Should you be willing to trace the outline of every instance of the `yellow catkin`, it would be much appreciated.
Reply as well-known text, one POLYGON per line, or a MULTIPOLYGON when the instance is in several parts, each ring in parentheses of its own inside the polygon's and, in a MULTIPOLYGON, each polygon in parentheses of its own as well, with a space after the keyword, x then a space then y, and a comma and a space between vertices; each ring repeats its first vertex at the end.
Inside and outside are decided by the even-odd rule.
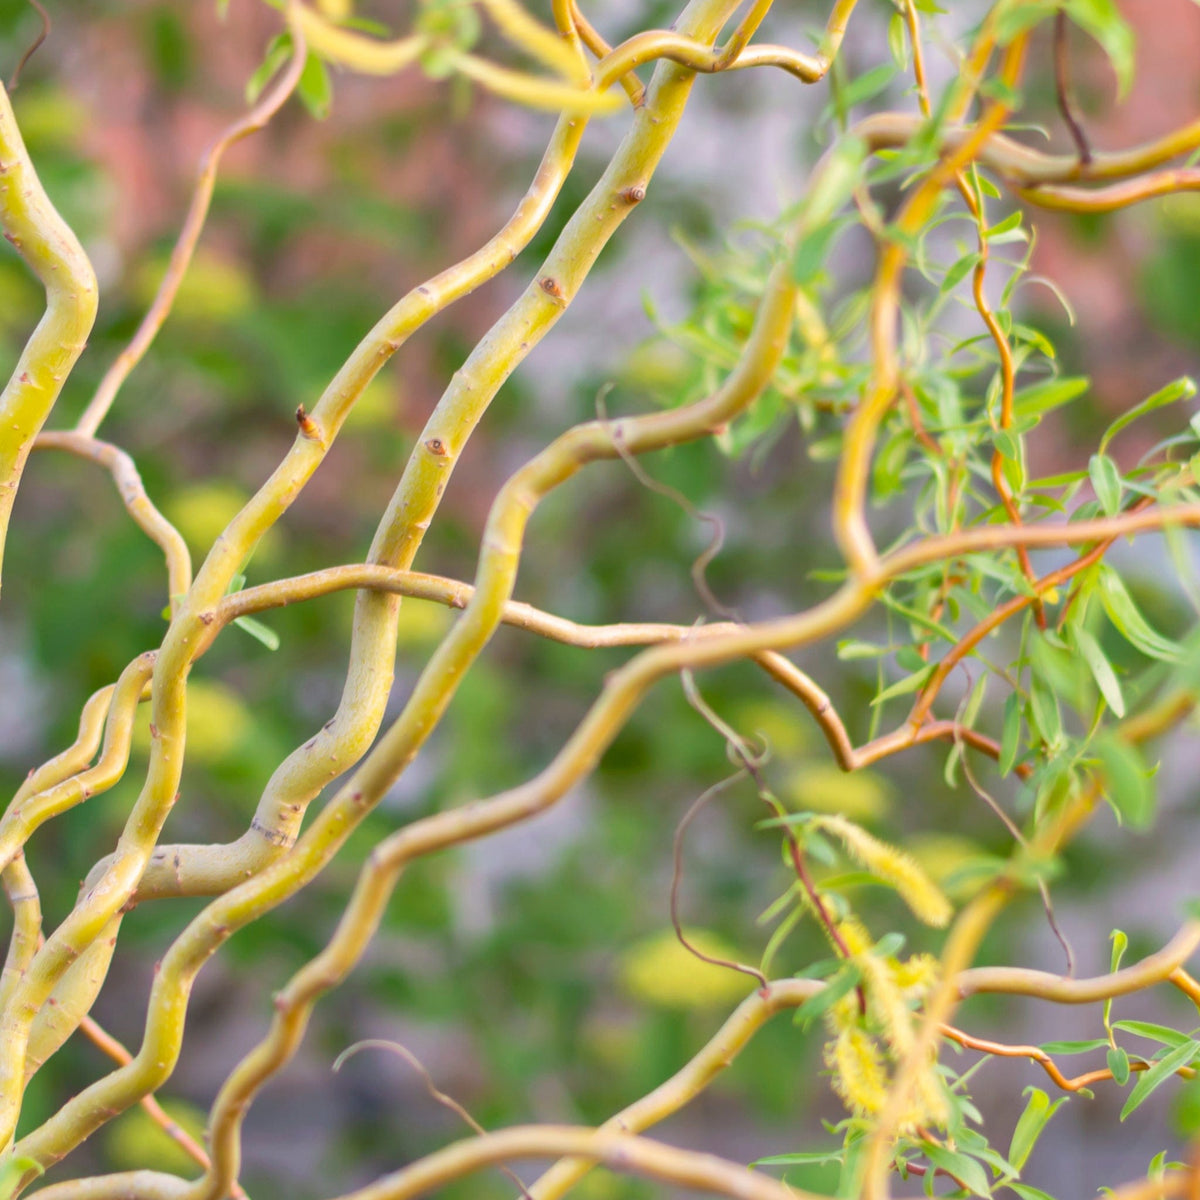
POLYGON ((869 932, 859 919, 853 913, 848 913, 835 922, 836 929, 850 955, 855 957, 866 954, 874 944, 874 940, 869 932))
POLYGON ((895 984, 908 999, 919 999, 927 995, 937 980, 939 972, 939 962, 933 955, 921 952, 902 962, 894 961, 889 964, 895 984))
POLYGON ((896 985, 889 964, 874 955, 866 954, 857 959, 865 986, 869 1011, 882 1032, 884 1040, 892 1054, 898 1058, 907 1054, 914 1042, 912 1015, 902 992, 896 985))
POLYGON ((838 999, 827 1011, 825 1015, 825 1022, 832 1037, 836 1037, 838 1033, 857 1024, 861 1015, 856 991, 853 991, 838 999))
POLYGON ((875 1114, 882 1109, 887 1097, 887 1076, 875 1041, 862 1027, 853 1026, 841 1030, 837 1037, 825 1047, 825 1060, 833 1074, 833 1086, 851 1111, 861 1115, 875 1114))
POLYGON ((945 927, 953 913, 948 900, 913 859, 902 851, 876 838, 854 823, 839 815, 815 817, 814 823, 821 829, 837 837, 849 853, 874 875, 893 886, 916 916, 925 923, 937 927, 945 927))
POLYGON ((916 1079, 911 1092, 909 1105, 897 1123, 897 1132, 901 1135, 917 1135, 934 1127, 945 1126, 949 1116, 944 1094, 932 1062, 929 1067, 916 1079))

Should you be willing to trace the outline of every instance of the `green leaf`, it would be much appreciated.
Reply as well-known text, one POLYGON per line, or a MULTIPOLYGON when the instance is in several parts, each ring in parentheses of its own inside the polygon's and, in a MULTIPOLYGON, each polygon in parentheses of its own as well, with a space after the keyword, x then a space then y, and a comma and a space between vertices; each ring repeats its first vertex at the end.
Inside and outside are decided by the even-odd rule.
POLYGON ((1200 1051, 1200 1043, 1189 1039, 1185 1044, 1174 1048, 1158 1059, 1140 1076, 1135 1086, 1130 1093, 1119 1119, 1123 1122, 1133 1112, 1159 1087, 1181 1067, 1187 1065, 1200 1051))
POLYGON ((1137 607, 1117 572, 1103 563, 1099 571, 1101 601, 1108 617, 1125 639, 1148 657, 1174 663, 1180 662, 1183 657, 1182 648, 1153 629, 1137 607))
POLYGON ((278 634, 260 621, 248 616, 236 617, 233 623, 265 646, 269 651, 276 651, 280 645, 280 639, 278 634))
POLYGON ((802 235, 798 241, 792 260, 792 275, 795 282, 802 286, 809 284, 821 270, 834 240, 845 226, 842 222, 830 221, 802 235))
POLYGON ((245 87, 245 96, 247 103, 253 104, 259 97, 266 86, 293 52, 291 34, 283 33, 275 37, 269 44, 262 62, 251 75, 245 87))
POLYGON ((1135 65, 1135 40, 1132 28, 1123 18, 1114 0, 1068 0, 1066 5, 1069 17, 1093 37, 1101 46, 1110 60, 1117 78, 1120 98, 1126 97, 1133 80, 1135 65))
POLYGON ((847 639, 837 642, 837 657, 843 661, 850 661, 883 657, 893 651, 891 646, 882 646, 856 639, 847 639))
POLYGON ((1128 947, 1128 937, 1123 930, 1114 929, 1109 936, 1112 943, 1112 949, 1110 955, 1110 973, 1116 973, 1125 951, 1128 947))
POLYGON ((908 68, 908 47, 905 23, 902 15, 897 11, 890 20, 888 30, 888 42, 889 50, 898 70, 902 71, 908 68))
POLYGON ((867 102, 883 92, 897 73, 897 67, 889 62, 877 66, 856 77, 840 91, 837 101, 839 111, 845 112, 857 105, 867 102))
POLYGON ((990 1198, 991 1191, 985 1170, 980 1163, 964 1154, 935 1143, 925 1141, 920 1144, 922 1152, 932 1165, 947 1172, 962 1183, 973 1194, 990 1198))
POLYGON ((1060 6, 1059 0, 1012 0, 1008 3, 999 5, 995 8, 993 32, 998 45, 1006 46, 1017 36, 1054 14, 1060 6))
POLYGON ((1155 810, 1155 797, 1149 771, 1140 752, 1125 739, 1115 734, 1101 734, 1093 744, 1093 750, 1099 759, 1107 781, 1106 797, 1122 822, 1137 830, 1144 830, 1152 824, 1155 810))
POLYGON ((1001 745, 998 763, 998 767, 1002 776, 1007 776, 1014 766, 1019 748, 1021 725, 1021 700, 1017 692, 1011 692, 1005 700, 1001 745))
POLYGON ((1048 683, 1041 675, 1034 675, 1031 680, 1030 691, 1030 705, 1033 719, 1045 743, 1049 746, 1057 746, 1061 741, 1063 732, 1061 717, 1057 696, 1048 683))
POLYGON ((1013 241, 1028 241, 1028 235, 1020 228, 1023 215, 1022 210, 1017 210, 996 225, 988 228, 983 233, 984 239, 990 243, 997 244, 1002 244, 1013 241))
POLYGON ((1106 515, 1113 516, 1119 511, 1122 493, 1122 485, 1119 471, 1111 458, 1102 454, 1096 454, 1089 459, 1089 476, 1097 497, 1106 515))
POLYGON ((750 1165, 754 1167, 799 1165, 808 1164, 817 1165, 841 1161, 844 1151, 840 1148, 832 1151, 824 1152, 805 1152, 772 1156, 756 1160, 750 1165))
POLYGON ((1178 1046, 1182 1045, 1190 1040, 1187 1035, 1169 1027, 1149 1022, 1134 1020, 1122 1020, 1113 1023, 1113 1028, 1123 1030, 1148 1039, 1156 1041, 1168 1046, 1178 1046))
POLYGON ((1067 1101, 1065 1096, 1052 1104, 1047 1094, 1036 1087, 1026 1087, 1023 1094, 1028 1097, 1027 1104, 1016 1125, 1007 1158, 1018 1173, 1027 1161, 1038 1139, 1058 1108, 1067 1101))
MULTIPOLYGON (((1110 957, 1110 974, 1116 973, 1128 944, 1128 937, 1121 929, 1114 929, 1110 935, 1112 946, 1110 957)), ((1112 1035, 1111 1016, 1114 998, 1110 996, 1105 999, 1102 1012, 1103 1023, 1111 1044, 1115 1045, 1112 1035)))
POLYGON ((1058 1055, 1067 1055, 1090 1052, 1109 1045, 1107 1038, 1097 1038, 1079 1041, 1061 1041, 1042 1043, 1040 1048, 1049 1054, 1058 1055))
POLYGON ((1095 637, 1081 625, 1074 625, 1072 629, 1072 636, 1077 649, 1087 665, 1098 688, 1105 701, 1119 719, 1124 717, 1126 711, 1124 698, 1120 685, 1112 666, 1095 637))
POLYGON ((1088 377, 1066 377, 1052 379, 1017 390, 1014 395, 1014 413, 1019 416, 1039 415, 1067 404, 1085 393, 1091 385, 1088 377))
POLYGON ((922 669, 904 678, 880 692, 871 702, 872 706, 877 706, 897 697, 919 690, 930 677, 936 668, 937 663, 931 663, 922 669))
POLYGON ((829 980, 823 988, 805 1001, 795 1013, 794 1022, 799 1025, 806 1025, 829 1009, 858 985, 860 978, 859 969, 852 964, 848 964, 829 980))
POLYGON ((1123 1086, 1127 1083, 1130 1076, 1130 1064, 1127 1052, 1122 1047, 1110 1047, 1106 1056, 1107 1065, 1112 1074, 1114 1082, 1119 1086, 1123 1086))
POLYGON ((33 1171, 35 1177, 43 1174, 45 1169, 38 1161, 28 1156, 21 1156, 7 1160, 0 1169, 0 1200, 8 1200, 16 1191, 25 1175, 33 1171))
POLYGON ((297 85, 297 94, 311 115, 318 120, 326 119, 330 113, 332 102, 332 87, 328 71, 324 62, 314 54, 310 53, 306 59, 304 67, 297 85))
POLYGON ((796 973, 795 978, 803 979, 814 978, 823 978, 828 975, 834 974, 842 965, 844 960, 839 957, 818 960, 796 973))
POLYGON ((976 251, 971 251, 960 258, 948 269, 940 285, 939 292, 943 296, 952 290, 973 270, 980 260, 980 254, 976 251))
POLYGON ((413 31, 430 38, 430 44, 418 60, 422 70, 429 78, 437 80, 446 78, 454 72, 458 61, 457 54, 471 49, 480 36, 482 25, 479 14, 474 5, 461 3, 457 0, 426 0, 419 7, 413 31))
POLYGON ((1167 385, 1116 419, 1105 432, 1098 447, 1099 453, 1103 454, 1111 440, 1122 430, 1132 423, 1155 409, 1195 396, 1197 389, 1196 383, 1190 377, 1184 376, 1167 385))
POLYGON ((1005 1185, 1018 1194, 1022 1200, 1056 1200, 1048 1193, 1035 1187, 1015 1182, 1010 1182, 1005 1185))
POLYGON ((1020 441, 1009 429, 996 429, 992 435, 993 444, 1003 457, 1013 460, 1018 460, 1021 452, 1020 441))
POLYGON ((894 931, 885 935, 872 948, 871 953, 878 957, 886 959, 896 956, 904 946, 906 939, 902 933, 894 931))
POLYGON ((1187 1165, 1179 1161, 1167 1161, 1167 1150, 1162 1150, 1155 1155, 1148 1166, 1147 1175, 1149 1179, 1162 1179, 1166 1170, 1185 1170, 1187 1165))

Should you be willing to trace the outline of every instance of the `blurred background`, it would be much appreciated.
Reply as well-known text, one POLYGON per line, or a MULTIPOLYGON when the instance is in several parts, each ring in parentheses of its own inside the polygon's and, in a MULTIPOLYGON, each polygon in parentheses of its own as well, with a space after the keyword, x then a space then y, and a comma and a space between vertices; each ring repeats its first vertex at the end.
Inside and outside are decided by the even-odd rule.
MULTIPOLYGON (((722 742, 669 683, 641 708, 586 786, 531 826, 419 864, 404 877, 368 960, 318 1011, 300 1057, 258 1100, 247 1122, 244 1181, 250 1196, 310 1199, 346 1191, 466 1131, 397 1056, 365 1049, 334 1074, 333 1059, 363 1037, 400 1041, 486 1126, 538 1120, 596 1123, 657 1084, 693 1054, 747 990, 745 977, 691 960, 673 941, 667 911, 674 829, 694 798, 731 771, 722 742)), ((129 380, 103 433, 134 455, 150 494, 200 555, 291 444, 296 405, 311 405, 357 341, 400 294, 481 244, 506 218, 534 171, 553 121, 411 72, 387 81, 334 76, 331 115, 317 121, 297 103, 228 155, 194 268, 154 349, 129 380)), ((704 365, 658 331, 703 299, 714 267, 797 197, 829 133, 826 86, 807 89, 788 76, 745 72, 699 80, 681 130, 648 194, 555 331, 501 392, 459 465, 416 566, 470 579, 486 510, 506 476, 559 431, 597 411, 638 411, 696 384, 704 365)), ((233 0, 223 21, 214 3, 47 1, 54 29, 25 69, 13 103, 41 178, 93 257, 103 294, 98 329, 50 424, 67 427, 140 319, 161 275, 205 147, 244 106, 244 88, 280 21, 256 0, 233 0)), ((625 652, 571 650, 503 629, 474 669, 426 751, 332 866, 298 898, 235 937, 199 977, 180 1067, 161 1099, 194 1129, 228 1070, 267 1027, 271 994, 326 941, 368 845, 401 822, 524 781, 553 755, 625 652)), ((127 518, 105 473, 62 454, 37 453, 28 468, 12 519, 0 627, 0 769, 6 790, 72 739, 83 700, 165 632, 162 557, 127 518)), ((1049 288, 1022 288, 1022 317, 1052 335, 1066 370, 1090 376, 1093 390, 1035 443, 1035 474, 1075 468, 1111 415, 1196 366, 1200 353, 1200 198, 1186 197, 1103 218, 1039 216, 1033 269, 1057 282, 1077 314, 1073 327, 1049 288)), ((525 284, 629 124, 624 113, 593 124, 550 223, 508 272, 422 329, 373 383, 314 481, 251 561, 249 583, 361 559, 418 431, 453 371, 525 284)), ((226 842, 241 833, 274 766, 333 714, 344 678, 353 597, 342 594, 266 616, 279 651, 230 628, 192 675, 186 778, 166 839, 226 842)), ((543 505, 531 526, 516 597, 581 621, 693 620, 707 613, 689 572, 712 528, 616 463, 594 467, 543 505)), ((826 591, 813 572, 836 565, 825 506, 832 473, 779 401, 746 453, 731 458, 709 443, 653 457, 646 469, 724 524, 725 545, 707 575, 718 598, 747 619, 800 609, 826 591)), ((703 677, 705 698, 740 731, 770 739, 772 784, 796 804, 839 809, 911 849, 937 877, 978 849, 1005 852, 1006 834, 984 807, 942 781, 945 748, 919 749, 848 779, 796 703, 747 667, 703 677)), ((1197 743, 1181 734, 1163 748, 1161 837, 1139 840, 1102 813, 1071 853, 1054 897, 1082 975, 1107 970, 1109 930, 1121 925, 1140 954, 1168 938, 1196 878, 1197 743)), ((819 1039, 780 1016, 662 1136, 743 1159, 834 1145, 819 1121, 842 1116, 821 1072, 819 1039)), ((756 962, 772 928, 758 919, 789 882, 753 789, 742 783, 709 805, 688 829, 681 893, 684 921, 719 952, 756 962)), ((1190 0, 1119 0, 1138 37, 1136 86, 1121 104, 1104 56, 1080 33, 1070 43, 1079 100, 1094 147, 1121 148, 1194 119, 1200 109, 1200 9, 1190 0)), ((1118 1127, 1122 1095, 1112 1086, 1065 1106, 1024 1175, 1055 1195, 1083 1195, 1141 1173, 1156 1152, 1180 1146, 1173 1130, 1197 1089, 1167 1089, 1118 1127)), ((40 831, 28 849, 49 922, 62 919, 91 863, 111 849, 145 767, 145 728, 123 784, 40 831)), ((153 964, 200 904, 167 900, 133 911, 95 1015, 115 1036, 137 1046, 153 964)), ((145 1165, 192 1169, 138 1110, 95 1137, 50 1178, 145 1165)), ((968 1031, 1021 1042, 1094 1036, 1097 1013, 977 1000, 960 1017, 968 1031)), ((1034 899, 1015 904, 986 946, 986 959, 1063 970, 1063 955, 1034 899)), ((0 257, 0 362, 6 375, 42 306, 39 289, 6 245, 0 257)), ((39 1122, 108 1063, 77 1037, 35 1077, 22 1127, 39 1122)), ((973 1090, 1003 1149, 1026 1085, 1047 1083, 1034 1064, 988 1063, 973 1090)), ((857 741, 867 734, 871 668, 812 653, 800 661, 834 697, 857 741)), ((430 604, 404 603, 393 711, 451 618, 430 604)), ((844 50, 848 77, 886 61, 890 3, 862 0, 844 50)), ((1188 621, 1150 550, 1123 551, 1140 603, 1167 630, 1188 621)), ((674 19, 673 7, 619 2, 588 11, 610 39, 674 19)), ((793 0, 770 18, 763 36, 807 48, 827 5, 793 0)), ((9 72, 41 23, 22 0, 0 0, 1 67, 9 72)), ((1054 104, 1048 39, 1034 42, 1030 109, 1066 150, 1054 104)), ((775 970, 793 972, 826 952, 812 929, 787 941, 775 970)), ((649 1194, 639 1183, 595 1173, 579 1189, 594 1200, 649 1194)), ((1155 993, 1118 1014, 1188 1022, 1174 995, 1155 993)), ((512 1184, 493 1172, 446 1194, 511 1196, 512 1184)), ((412 14, 382 0, 361 10, 402 30, 412 14)), ((1133 458, 1169 426, 1150 423, 1123 445, 1133 458)), ((983 5, 956 3, 947 30, 970 27, 983 5)), ((891 909, 864 892, 861 911, 886 929, 891 909)), ((935 39, 930 68, 944 80, 951 60, 935 39)), ((792 1177, 811 1188, 829 1183, 818 1170, 792 1177)))

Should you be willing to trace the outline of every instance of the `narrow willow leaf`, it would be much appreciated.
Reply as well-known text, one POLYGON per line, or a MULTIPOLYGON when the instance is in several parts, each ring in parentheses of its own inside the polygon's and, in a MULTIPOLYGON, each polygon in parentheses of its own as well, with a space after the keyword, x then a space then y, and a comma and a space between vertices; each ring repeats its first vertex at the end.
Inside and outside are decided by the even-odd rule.
POLYGON ((804 1026, 825 1012, 855 988, 860 980, 860 972, 854 964, 847 963, 836 975, 831 978, 821 990, 810 997, 797 1009, 794 1018, 796 1024, 804 1026))
POLYGON ((843 661, 849 661, 882 657, 892 652, 892 647, 876 645, 868 642, 850 639, 837 642, 837 657, 843 661))
POLYGON ((1019 208, 997 224, 988 228, 984 232, 985 239, 990 240, 997 235, 1005 233, 1020 226, 1023 215, 1019 208))
POLYGON ((1135 1035, 1159 1042, 1168 1046, 1181 1046, 1190 1040, 1187 1035, 1169 1027, 1149 1022, 1134 1020, 1121 1020, 1113 1023, 1113 1028, 1129 1032, 1135 1035))
POLYGON ((1106 1037, 1084 1040, 1047 1042, 1040 1045, 1041 1049, 1049 1054, 1058 1055, 1069 1055, 1090 1052, 1110 1045, 1106 1037))
POLYGON ((1120 1114, 1120 1121, 1124 1121, 1156 1090, 1181 1067, 1187 1065, 1200 1051, 1200 1042, 1189 1040, 1184 1044, 1174 1048, 1155 1061, 1139 1078, 1131 1092, 1120 1114))
POLYGON ((839 1200, 851 1200, 859 1195, 861 1178, 863 1173, 865 1148, 867 1139, 861 1135, 847 1140, 844 1157, 835 1194, 839 1200))
POLYGON ((796 978, 804 979, 811 978, 824 978, 835 973, 843 964, 844 960, 840 958, 829 958, 816 961, 796 974, 796 978))
POLYGON ((897 697, 911 693, 920 689, 930 677, 936 668, 936 664, 932 663, 921 670, 882 690, 871 702, 873 706, 877 706, 897 697))
POLYGON ((986 1172, 979 1162, 962 1153, 932 1142, 922 1142, 921 1150, 932 1165, 945 1171, 960 1181, 973 1194, 984 1197, 991 1197, 991 1191, 986 1172))
POLYGON ((976 250, 964 255, 947 270, 939 289, 940 294, 944 295, 954 289, 975 267, 981 258, 976 250))
POLYGON ((1128 937, 1123 930, 1114 929, 1110 935, 1112 946, 1110 957, 1110 973, 1115 973, 1121 962, 1125 951, 1128 947, 1128 937))
POLYGON ((1146 656, 1168 662, 1180 662, 1184 654, 1178 643, 1166 638, 1152 627, 1137 607, 1117 572, 1104 564, 1099 573, 1100 583, 1099 594, 1106 613, 1113 624, 1126 639, 1146 656))
POLYGON ((1007 776, 1015 764, 1019 748, 1022 708, 1021 699, 1017 693, 1013 692, 1005 699, 1001 746, 998 762, 998 767, 1002 776, 1007 776))
POLYGON ((888 30, 888 47, 898 71, 907 71, 909 61, 906 29, 904 19, 900 13, 895 13, 890 20, 888 30))
POLYGON ((834 1151, 824 1152, 807 1152, 777 1155, 759 1159, 750 1164, 752 1167, 802 1165, 818 1165, 842 1161, 844 1152, 839 1149, 834 1151))
POLYGON ((1106 1056, 1107 1065, 1112 1074, 1113 1080, 1118 1086, 1124 1086, 1128 1081, 1131 1073, 1128 1053, 1122 1047, 1110 1047, 1106 1056))
POLYGON ((309 53, 297 85, 297 94, 308 111, 315 119, 322 120, 328 117, 332 106, 332 86, 328 70, 325 64, 317 55, 309 53))
POLYGON ((1041 331, 1033 327, 1018 322, 1013 324, 1012 331, 1012 336, 1032 345, 1049 359, 1053 361, 1056 357, 1056 351, 1054 346, 1041 331))
POLYGON ((1048 682, 1039 675, 1034 675, 1031 680, 1030 692, 1031 710, 1034 721, 1045 743, 1049 746, 1057 746, 1062 738, 1062 725, 1058 699, 1048 682))
POLYGON ((883 92, 897 74, 897 68, 891 64, 881 64, 858 76, 842 89, 837 99, 838 108, 844 112, 873 98, 883 92))
POLYGON ((799 237, 792 259, 792 276, 794 281, 801 286, 811 283, 822 269, 828 254, 837 235, 845 226, 841 222, 830 221, 799 237))
POLYGON ((1065 1096, 1052 1103, 1047 1094, 1038 1087, 1026 1087, 1023 1094, 1028 1097, 1027 1104, 1016 1124, 1007 1158, 1018 1173, 1025 1165, 1038 1139, 1058 1108, 1067 1101, 1065 1096))
POLYGON ((1076 647, 1091 673, 1104 700, 1118 718, 1124 717, 1126 709, 1124 698, 1120 685, 1112 666, 1096 639, 1081 625, 1077 625, 1071 630, 1076 647))
POLYGON ((22 1179, 26 1174, 31 1172, 38 1176, 42 1175, 46 1169, 38 1161, 28 1156, 21 1156, 9 1160, 0 1167, 0 1200, 8 1200, 16 1191, 22 1179))
POLYGON ((989 676, 981 675, 973 687, 969 697, 961 712, 960 723, 966 728, 973 728, 983 704, 986 694, 989 676))
POLYGON ((1195 381, 1189 377, 1184 376, 1167 385, 1116 419, 1105 432, 1098 446, 1098 453, 1103 454, 1111 441, 1120 431, 1155 409, 1195 396, 1197 389, 1195 381))
POLYGON ((1089 462, 1089 475, 1098 500, 1107 516, 1113 516, 1120 510, 1122 487, 1120 475, 1115 463, 1107 455, 1097 454, 1092 456, 1089 462))
POLYGON ((244 616, 235 618, 234 624, 264 645, 269 651, 276 651, 280 645, 280 639, 278 633, 254 618, 244 616))
POLYGON ((1054 378, 1019 390, 1014 394, 1014 412, 1018 415, 1037 415, 1050 411, 1068 403, 1085 393, 1090 386, 1090 379, 1085 377, 1054 378))
POLYGON ((1094 38, 1100 45, 1109 59, 1117 78, 1119 99, 1124 99, 1132 84, 1135 66, 1135 37, 1131 26, 1121 15, 1115 0, 1066 0, 1065 6, 1071 19, 1094 38))
POLYGON ((1005 1185, 1017 1194, 1022 1200, 1056 1200, 1050 1194, 1038 1188, 1020 1183, 1012 1182, 1005 1185))
POLYGON ((269 45, 262 62, 249 78, 245 88, 245 96, 247 103, 253 104, 259 97, 267 85, 292 53, 292 40, 290 34, 285 33, 276 36, 269 45))
MULTIPOLYGON (((1128 946, 1128 937, 1121 929, 1114 929, 1110 935, 1112 946, 1110 957, 1110 974, 1115 974, 1118 969, 1123 956, 1128 946)), ((1110 996, 1105 999, 1102 1012, 1103 1025, 1112 1043, 1112 1035, 1111 1016, 1114 998, 1110 996)))
POLYGON ((890 958, 896 956, 903 947, 906 941, 905 936, 897 931, 893 931, 880 939, 870 952, 880 958, 890 958))
POLYGON ((1020 455, 1020 441, 1007 429, 998 429, 993 434, 993 443, 1002 456, 1009 459, 1017 459, 1020 455))

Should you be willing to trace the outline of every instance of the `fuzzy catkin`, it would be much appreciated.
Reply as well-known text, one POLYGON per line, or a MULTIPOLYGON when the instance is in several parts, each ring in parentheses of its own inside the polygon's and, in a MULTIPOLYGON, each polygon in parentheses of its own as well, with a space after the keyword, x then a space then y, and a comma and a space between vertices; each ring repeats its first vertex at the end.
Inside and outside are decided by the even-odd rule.
POLYGON ((940 928, 948 923, 952 914, 951 904, 911 856, 873 836, 856 824, 839 815, 817 817, 814 823, 821 829, 837 837, 849 853, 874 875, 893 886, 916 916, 926 924, 940 928))

